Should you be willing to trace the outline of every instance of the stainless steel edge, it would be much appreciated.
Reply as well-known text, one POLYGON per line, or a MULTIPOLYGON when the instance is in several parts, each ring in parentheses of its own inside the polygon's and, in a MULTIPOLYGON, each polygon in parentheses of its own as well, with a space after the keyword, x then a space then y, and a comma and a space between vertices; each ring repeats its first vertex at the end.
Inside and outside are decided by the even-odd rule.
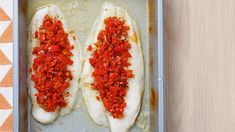
POLYGON ((18 0, 14 0, 13 3, 13 37, 13 71, 13 104, 13 130, 14 132, 18 132, 19 130, 19 108, 18 110, 19 102, 18 104, 19 96, 18 98, 19 89, 18 91, 19 85, 19 79, 18 81, 19 73, 19 66, 18 68, 19 62, 19 58, 18 60, 19 55, 18 48, 19 50, 18 27, 19 29, 18 22, 18 0))
POLYGON ((163 0, 158 0, 158 18, 158 34, 157 32, 158 36, 158 91, 159 97, 158 117, 158 131, 160 132, 164 132, 165 130, 165 122, 164 103, 164 84, 164 45, 163 24, 163 0))
POLYGON ((14 70, 13 77, 13 108, 14 122, 13 120, 14 125, 13 128, 14 132, 24 132, 28 131, 26 129, 28 125, 27 118, 27 95, 26 78, 26 74, 24 74, 26 71, 26 48, 24 44, 26 43, 26 33, 27 35, 25 19, 26 7, 27 5, 25 0, 13 0, 13 26, 14 24, 13 33, 13 62, 13 66, 14 70), (19 19, 22 18, 24 19, 19 19))

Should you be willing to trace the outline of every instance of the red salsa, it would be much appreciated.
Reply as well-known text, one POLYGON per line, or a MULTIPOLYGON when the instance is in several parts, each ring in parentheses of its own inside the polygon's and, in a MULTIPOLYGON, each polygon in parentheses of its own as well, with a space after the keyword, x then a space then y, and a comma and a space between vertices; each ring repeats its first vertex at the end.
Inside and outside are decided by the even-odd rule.
POLYGON ((114 118, 121 118, 125 115, 123 113, 126 106, 125 98, 128 88, 128 79, 134 77, 132 70, 127 68, 131 65, 128 60, 132 57, 128 50, 132 47, 131 46, 128 40, 128 34, 129 26, 126 25, 124 21, 116 17, 110 17, 104 20, 105 29, 100 31, 97 38, 97 42, 95 43, 93 49, 90 45, 87 49, 89 51, 95 50, 89 60, 90 63, 94 69, 92 73, 93 79, 94 77, 93 88, 100 94, 96 98, 103 101, 103 104, 106 110, 111 113, 114 118))
POLYGON ((39 40, 37 45, 39 46, 34 48, 32 54, 36 57, 33 61, 33 65, 30 69, 31 74, 31 79, 35 84, 35 88, 39 91, 35 95, 37 99, 37 102, 45 111, 52 112, 59 108, 66 107, 67 103, 64 97, 68 95, 65 91, 70 85, 70 82, 73 78, 71 71, 66 67, 73 64, 73 61, 69 58, 73 55, 71 51, 74 47, 69 44, 68 38, 68 34, 63 30, 63 26, 60 20, 58 20, 55 18, 50 18, 47 14, 44 19, 42 24, 36 32, 34 37, 39 40))

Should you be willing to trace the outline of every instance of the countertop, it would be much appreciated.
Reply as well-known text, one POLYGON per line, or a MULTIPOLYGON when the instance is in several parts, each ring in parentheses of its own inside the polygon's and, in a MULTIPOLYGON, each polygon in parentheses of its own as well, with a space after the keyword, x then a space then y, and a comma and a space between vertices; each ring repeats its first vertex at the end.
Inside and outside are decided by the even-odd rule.
POLYGON ((164 13, 165 49, 165 70, 166 102, 166 128, 167 132, 235 132, 235 0, 164 0, 164 13))

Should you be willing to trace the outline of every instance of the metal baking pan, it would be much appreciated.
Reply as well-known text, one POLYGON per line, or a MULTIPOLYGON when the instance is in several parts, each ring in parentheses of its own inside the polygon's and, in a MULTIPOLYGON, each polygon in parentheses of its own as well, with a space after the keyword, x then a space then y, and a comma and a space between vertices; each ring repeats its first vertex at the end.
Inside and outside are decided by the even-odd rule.
MULTIPOLYGON (((82 101, 81 92, 78 96, 77 102, 75 106, 75 110, 70 114, 63 117, 59 117, 54 123, 47 125, 42 125, 34 120, 31 114, 31 104, 27 92, 27 83, 26 79, 27 67, 27 58, 26 54, 27 38, 27 31, 29 22, 31 17, 38 7, 48 4, 53 3, 57 4, 66 14, 69 23, 80 36, 82 44, 84 42, 86 37, 90 30, 95 19, 100 14, 101 6, 104 0, 59 0, 61 1, 53 0, 14 0, 14 76, 14 132, 39 132, 49 132, 53 131, 60 132, 87 131, 85 132, 98 131, 102 132, 109 131, 109 129, 104 127, 98 126, 94 123, 87 113, 86 108, 82 101), (72 17, 76 17, 79 21, 73 21, 72 17)), ((126 8, 132 17, 137 21, 140 31, 145 64, 145 90, 142 102, 142 107, 139 116, 135 125, 130 131, 132 132, 147 131, 151 131, 164 132, 164 98, 163 75, 163 17, 162 0, 106 0, 125 8, 126 8)))

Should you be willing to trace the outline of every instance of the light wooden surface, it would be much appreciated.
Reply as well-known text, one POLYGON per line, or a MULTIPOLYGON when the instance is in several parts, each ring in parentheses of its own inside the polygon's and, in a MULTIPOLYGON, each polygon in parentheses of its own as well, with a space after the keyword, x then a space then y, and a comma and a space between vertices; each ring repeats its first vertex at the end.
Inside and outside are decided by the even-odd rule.
POLYGON ((235 0, 165 0, 164 3, 165 20, 164 18, 165 30, 165 52, 166 92, 166 109, 167 119, 166 124, 167 128, 167 132, 235 132, 235 0))

